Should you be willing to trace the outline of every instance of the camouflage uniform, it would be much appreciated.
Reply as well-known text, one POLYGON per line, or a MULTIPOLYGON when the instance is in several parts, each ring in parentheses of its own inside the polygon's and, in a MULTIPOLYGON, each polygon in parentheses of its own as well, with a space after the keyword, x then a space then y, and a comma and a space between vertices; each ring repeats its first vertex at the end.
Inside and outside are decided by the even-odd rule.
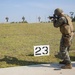
POLYGON ((72 62, 70 61, 70 57, 69 57, 69 47, 71 46, 72 40, 73 39, 73 35, 72 34, 73 34, 73 26, 71 20, 69 16, 63 14, 63 16, 58 18, 60 18, 54 21, 54 27, 57 27, 58 28, 59 27, 60 28, 60 31, 62 33, 62 37, 60 42, 60 53, 63 60, 63 61, 65 61, 67 64, 70 64, 72 62), (68 23, 68 20, 67 17, 69 17, 71 23, 71 26, 69 25, 70 23, 68 23), (70 27, 68 28, 68 26, 70 27), (66 29, 64 27, 66 27, 66 29), (64 31, 66 31, 64 32, 64 31), (72 27, 71 26, 72 26, 72 27))

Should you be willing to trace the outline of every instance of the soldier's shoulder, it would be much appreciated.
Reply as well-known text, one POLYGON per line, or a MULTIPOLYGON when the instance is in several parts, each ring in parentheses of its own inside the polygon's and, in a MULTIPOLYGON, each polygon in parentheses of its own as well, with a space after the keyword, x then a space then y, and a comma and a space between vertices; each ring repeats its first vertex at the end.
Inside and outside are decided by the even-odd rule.
POLYGON ((69 15, 65 14, 64 13, 64 17, 67 19, 72 21, 71 17, 69 15))
POLYGON ((68 14, 64 14, 66 16, 70 16, 68 14))
POLYGON ((69 18, 71 17, 67 14, 64 14, 64 17, 69 17, 69 18))

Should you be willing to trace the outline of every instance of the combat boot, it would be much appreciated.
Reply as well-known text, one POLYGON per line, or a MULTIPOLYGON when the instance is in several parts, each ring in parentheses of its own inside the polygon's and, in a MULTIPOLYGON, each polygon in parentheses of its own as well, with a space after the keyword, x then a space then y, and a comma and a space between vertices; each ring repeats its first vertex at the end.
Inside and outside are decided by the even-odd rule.
POLYGON ((72 69, 72 64, 65 64, 67 65, 60 67, 63 69, 72 69))

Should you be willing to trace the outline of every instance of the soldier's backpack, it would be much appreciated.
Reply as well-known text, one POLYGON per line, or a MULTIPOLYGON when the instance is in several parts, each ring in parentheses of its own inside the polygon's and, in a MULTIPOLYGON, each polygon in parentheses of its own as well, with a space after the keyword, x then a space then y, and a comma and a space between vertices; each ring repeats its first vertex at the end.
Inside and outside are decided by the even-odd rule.
POLYGON ((70 46, 71 45, 71 41, 69 40, 71 40, 71 36, 73 36, 72 33, 74 31, 72 22, 71 18, 67 15, 63 15, 66 19, 67 20, 67 24, 63 24, 60 28, 61 33, 63 34, 64 44, 66 46, 70 46))
POLYGON ((67 21, 67 24, 64 24, 64 25, 60 27, 60 30, 62 34, 69 34, 73 31, 74 31, 72 22, 71 18, 67 15, 63 15, 63 17, 65 17, 67 21))

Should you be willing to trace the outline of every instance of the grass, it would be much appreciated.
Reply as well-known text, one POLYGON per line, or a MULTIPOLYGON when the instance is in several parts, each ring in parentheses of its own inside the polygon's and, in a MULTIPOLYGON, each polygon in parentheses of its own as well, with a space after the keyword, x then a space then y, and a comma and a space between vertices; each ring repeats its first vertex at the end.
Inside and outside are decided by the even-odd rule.
MULTIPOLYGON (((59 60, 57 57, 56 59, 54 55, 57 54, 55 53, 59 51, 59 44, 61 36, 61 34, 58 28, 54 28, 52 24, 53 23, 38 23, 34 24, 36 23, 31 24, 19 23, 21 24, 17 23, 17 24, 15 23, 13 24, 0 24, 0 68, 7 67, 21 66, 28 65, 36 64, 47 63, 58 62, 59 60), (50 55, 48 56, 38 57, 34 57, 33 54, 33 47, 37 45, 50 45, 50 50, 51 48, 50 55)), ((71 56, 71 60, 74 60, 75 62, 75 52, 71 52, 70 55, 71 56)), ((75 48, 75 39, 74 37, 73 43, 71 47, 71 50, 74 50, 75 48)), ((75 25, 74 26, 75 28, 75 25)))

